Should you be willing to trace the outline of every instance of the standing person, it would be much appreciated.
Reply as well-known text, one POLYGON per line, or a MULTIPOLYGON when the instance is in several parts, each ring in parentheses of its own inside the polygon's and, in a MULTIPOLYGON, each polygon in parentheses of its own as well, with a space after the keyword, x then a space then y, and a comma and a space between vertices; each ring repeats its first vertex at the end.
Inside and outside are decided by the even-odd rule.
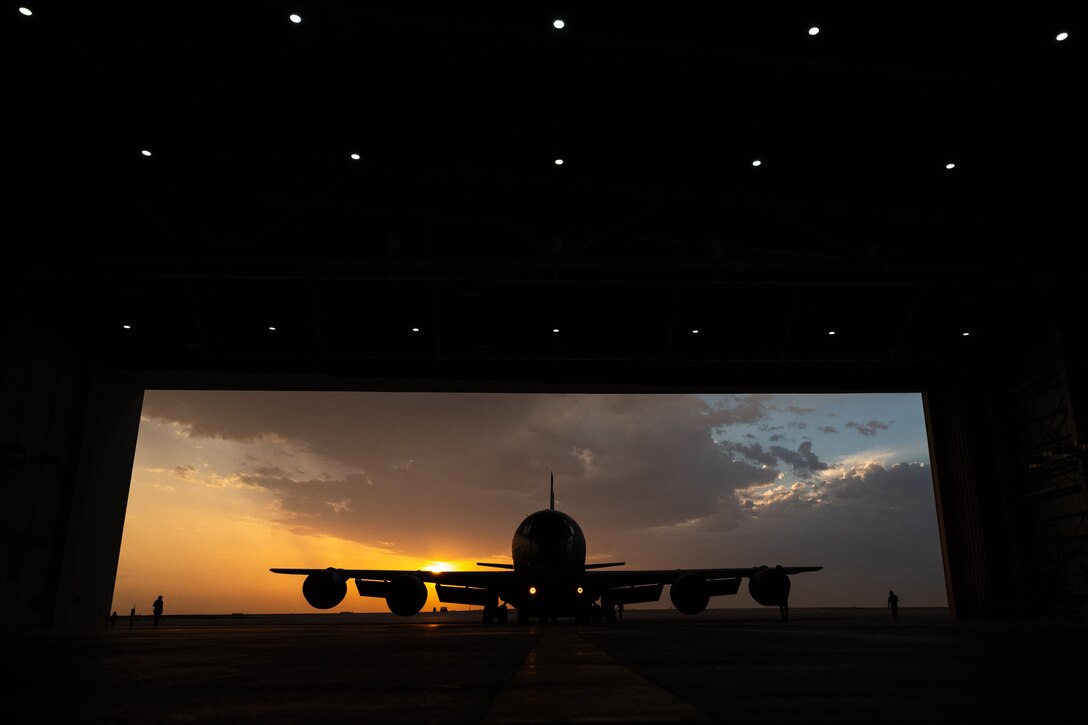
POLYGON ((897 621, 898 606, 899 598, 892 590, 889 590, 887 602, 892 614, 893 621, 897 621))
POLYGON ((134 625, 136 614, 136 609, 134 605, 130 611, 129 617, 128 618, 130 628, 134 625))
POLYGON ((790 582, 787 576, 783 572, 780 564, 776 568, 781 584, 779 607, 780 609, 780 618, 783 623, 787 623, 789 619, 788 599, 790 591, 790 582))
POLYGON ((163 596, 160 594, 153 604, 153 625, 157 626, 163 611, 163 596))
POLYGON ((117 612, 115 609, 110 616, 109 621, 109 627, 116 627, 117 617, 117 612))

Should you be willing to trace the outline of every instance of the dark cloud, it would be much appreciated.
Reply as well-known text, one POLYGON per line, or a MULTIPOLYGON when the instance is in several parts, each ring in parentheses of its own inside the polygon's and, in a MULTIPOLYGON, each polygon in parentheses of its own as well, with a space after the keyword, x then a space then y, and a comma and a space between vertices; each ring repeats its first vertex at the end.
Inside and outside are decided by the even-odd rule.
POLYGON ((144 413, 147 417, 179 424, 191 438, 218 438, 243 442, 287 440, 295 449, 329 462, 328 471, 308 471, 304 479, 270 463, 239 472, 243 481, 271 492, 284 519, 314 533, 332 534, 365 543, 384 541, 406 546, 404 530, 418 546, 439 546, 471 532, 496 531, 500 540, 526 515, 547 505, 549 474, 555 472, 557 502, 587 527, 599 521, 628 531, 717 515, 722 525, 737 525, 744 518, 732 492, 771 475, 747 461, 736 461, 715 442, 714 434, 736 424, 757 422, 765 413, 760 399, 741 396, 712 407, 696 396, 452 394, 191 392, 147 391, 144 413))
POLYGON ((855 429, 860 434, 864 436, 875 436, 878 431, 887 430, 890 425, 875 420, 871 420, 864 424, 851 421, 846 424, 846 427, 855 429))
POLYGON ((832 426, 822 426, 817 429, 819 432, 827 434, 836 434, 839 432, 832 426))
POLYGON ((807 415, 816 412, 816 408, 803 407, 795 405, 788 405, 783 408, 786 412, 798 415, 807 415))
MULTIPOLYGON (((799 606, 882 606, 888 589, 908 591, 917 606, 943 606, 947 604, 932 478, 928 467, 917 463, 900 463, 885 467, 877 465, 841 470, 841 475, 825 474, 821 479, 802 481, 800 487, 786 486, 773 505, 761 506, 751 501, 740 504, 750 517, 742 529, 717 531, 675 528, 657 532, 649 538, 663 551, 684 550, 694 566, 711 566, 726 550, 737 565, 823 565, 824 571, 794 577, 791 602, 799 606)), ((650 564, 666 566, 666 561, 649 559, 650 564)))
POLYGON ((828 469, 827 464, 820 461, 818 456, 812 451, 813 443, 809 441, 803 441, 795 452, 779 446, 772 446, 770 451, 778 460, 788 465, 795 474, 802 476, 807 476, 828 469))
POLYGON ((286 472, 279 466, 256 466, 251 469, 253 474, 257 477, 264 478, 282 478, 287 476, 286 472))
POLYGON ((177 466, 173 470, 176 477, 183 479, 187 479, 197 471, 194 466, 186 464, 177 466))
POLYGON ((727 441, 721 441, 720 444, 723 449, 729 451, 732 455, 742 457, 753 463, 772 467, 777 465, 779 458, 769 451, 765 451, 759 442, 746 445, 727 441))

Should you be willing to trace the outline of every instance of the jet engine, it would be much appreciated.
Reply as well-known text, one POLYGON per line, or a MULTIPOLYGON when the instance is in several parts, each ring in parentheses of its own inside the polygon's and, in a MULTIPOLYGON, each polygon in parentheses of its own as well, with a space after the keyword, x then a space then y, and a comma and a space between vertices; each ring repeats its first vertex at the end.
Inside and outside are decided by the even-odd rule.
POLYGON ((419 612, 425 603, 428 597, 426 586, 421 580, 414 576, 408 575, 402 575, 390 580, 386 592, 386 602, 391 612, 399 616, 405 617, 412 616, 419 612))
POLYGON ((345 598, 347 589, 346 581, 341 575, 330 569, 322 572, 310 573, 303 582, 303 596, 312 607, 319 609, 330 609, 338 605, 345 598))
POLYGON ((693 615, 702 612, 708 604, 710 595, 710 589, 705 579, 701 576, 691 573, 687 573, 680 576, 670 587, 670 599, 677 610, 684 614, 693 615))
POLYGON ((764 568, 749 577, 749 593, 755 601, 764 606, 779 606, 787 604, 790 587, 790 582, 788 577, 780 567, 774 568, 764 568))

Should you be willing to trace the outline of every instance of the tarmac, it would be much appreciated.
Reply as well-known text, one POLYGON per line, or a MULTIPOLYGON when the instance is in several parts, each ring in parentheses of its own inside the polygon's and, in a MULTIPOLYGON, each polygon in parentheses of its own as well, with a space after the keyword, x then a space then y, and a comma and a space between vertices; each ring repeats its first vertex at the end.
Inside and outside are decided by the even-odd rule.
POLYGON ((148 617, 91 630, 2 628, 5 723, 261 723, 533 723, 537 722, 924 723, 1084 723, 1083 665, 1088 626, 1083 620, 956 621, 943 609, 904 609, 895 622, 886 609, 795 609, 784 624, 775 609, 712 610, 691 617, 667 610, 628 610, 616 624, 577 625, 570 621, 483 626, 477 612, 422 613, 411 618, 372 614, 165 616, 157 627, 148 617))

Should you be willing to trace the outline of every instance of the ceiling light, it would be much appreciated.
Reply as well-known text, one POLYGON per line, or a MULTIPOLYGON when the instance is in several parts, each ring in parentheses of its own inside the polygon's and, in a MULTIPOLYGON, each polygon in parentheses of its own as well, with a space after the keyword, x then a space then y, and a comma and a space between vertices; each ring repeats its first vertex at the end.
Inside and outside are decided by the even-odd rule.
MULTIPOLYGON (((1068 38, 1068 33, 1066 32, 1061 32, 1056 36, 1056 40, 1060 42, 1061 41, 1063 41, 1068 38)), ((30 13, 26 13, 24 14, 28 14, 30 13)))
POLYGON ((359 154, 355 153, 351 153, 350 158, 353 160, 358 160, 361 158, 359 154))
POLYGON ((755 167, 761 166, 762 162, 761 161, 757 159, 752 161, 752 166, 755 167))
POLYGON ((293 23, 297 24, 301 23, 301 17, 297 14, 292 14, 288 17, 293 23))
POLYGON ((28 8, 24 7, 20 7, 19 12, 25 16, 30 16, 32 15, 32 11, 28 8))
POLYGON ((562 158, 558 158, 554 160, 555 165, 563 165, 564 161, 562 158))
POLYGON ((820 31, 819 27, 814 26, 809 28, 808 33, 810 36, 814 36, 818 34, 820 31))
POLYGON ((950 170, 956 167, 954 163, 949 163, 945 165, 946 170, 947 169, 950 170))
POLYGON ((150 157, 152 155, 150 151, 145 149, 145 150, 140 151, 142 152, 140 153, 146 157, 150 157))
POLYGON ((565 22, 561 19, 556 19, 553 23, 553 27, 557 29, 561 29, 565 27, 565 22))

